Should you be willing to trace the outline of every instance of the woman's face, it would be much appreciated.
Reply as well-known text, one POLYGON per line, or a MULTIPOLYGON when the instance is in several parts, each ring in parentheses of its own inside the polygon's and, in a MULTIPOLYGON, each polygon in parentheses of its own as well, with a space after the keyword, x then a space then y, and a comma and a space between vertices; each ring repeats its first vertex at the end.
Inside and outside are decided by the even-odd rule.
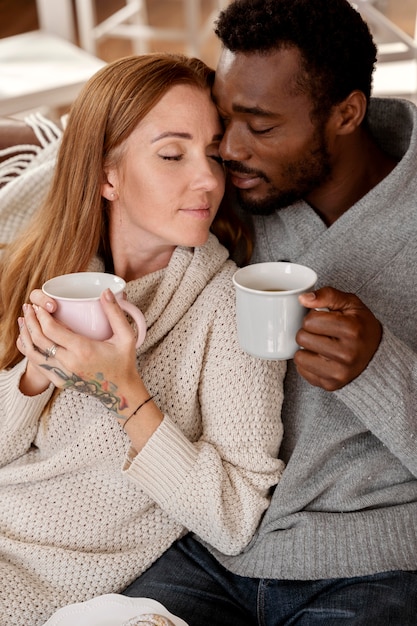
POLYGON ((121 163, 117 166, 106 170, 107 180, 102 189, 103 195, 110 200, 115 199, 111 204, 111 239, 122 243, 130 250, 135 247, 159 250, 179 245, 192 247, 204 244, 208 237, 209 230, 224 192, 225 173, 219 155, 219 146, 222 136, 222 128, 215 106, 210 99, 209 92, 187 85, 177 85, 170 89, 145 118, 141 121, 125 143, 121 163))

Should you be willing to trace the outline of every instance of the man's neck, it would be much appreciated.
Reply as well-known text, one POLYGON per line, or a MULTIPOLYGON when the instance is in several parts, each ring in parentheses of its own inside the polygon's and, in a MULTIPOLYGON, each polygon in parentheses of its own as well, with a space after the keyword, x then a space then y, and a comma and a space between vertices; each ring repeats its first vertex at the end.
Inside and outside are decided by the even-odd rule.
POLYGON ((331 177, 328 182, 312 193, 305 199, 329 227, 341 216, 378 184, 393 170, 397 163, 394 159, 380 149, 367 130, 361 129, 355 136, 345 139, 343 148, 335 159, 335 163, 331 177))

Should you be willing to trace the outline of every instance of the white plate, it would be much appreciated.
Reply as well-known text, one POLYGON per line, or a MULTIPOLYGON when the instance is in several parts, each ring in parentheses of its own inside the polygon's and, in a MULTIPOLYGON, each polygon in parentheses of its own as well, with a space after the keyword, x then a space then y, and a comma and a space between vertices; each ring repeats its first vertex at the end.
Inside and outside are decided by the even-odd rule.
POLYGON ((116 594, 106 594, 81 603, 68 605, 60 609, 51 616, 51 617, 43 626, 121 626, 131 618, 137 617, 148 614, 155 614, 163 616, 170 619, 175 626, 188 626, 186 622, 170 613, 163 605, 154 600, 146 598, 132 598, 116 594))

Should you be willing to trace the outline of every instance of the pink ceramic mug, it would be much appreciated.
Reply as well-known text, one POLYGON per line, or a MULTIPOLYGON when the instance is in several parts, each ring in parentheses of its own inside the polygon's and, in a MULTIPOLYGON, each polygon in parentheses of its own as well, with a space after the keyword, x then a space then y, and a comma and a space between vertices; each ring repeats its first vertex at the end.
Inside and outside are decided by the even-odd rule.
POLYGON ((115 275, 101 272, 79 272, 55 277, 47 281, 42 287, 42 291, 48 296, 55 300, 57 308, 53 316, 75 332, 96 340, 104 340, 110 338, 113 333, 110 325, 100 303, 100 295, 106 288, 110 288, 122 309, 131 316, 136 325, 138 335, 136 344, 137 348, 143 343, 146 333, 146 323, 142 312, 134 305, 123 298, 123 293, 126 283, 123 279, 115 275))

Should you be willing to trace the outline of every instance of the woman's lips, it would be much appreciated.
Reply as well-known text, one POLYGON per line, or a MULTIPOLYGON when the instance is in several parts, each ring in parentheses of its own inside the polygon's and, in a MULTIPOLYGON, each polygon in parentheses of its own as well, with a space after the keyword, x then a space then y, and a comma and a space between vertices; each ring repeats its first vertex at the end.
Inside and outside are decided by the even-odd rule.
POLYGON ((182 209, 182 212, 196 219, 201 219, 205 220, 211 217, 210 207, 205 206, 201 206, 201 207, 190 208, 186 208, 182 209))

